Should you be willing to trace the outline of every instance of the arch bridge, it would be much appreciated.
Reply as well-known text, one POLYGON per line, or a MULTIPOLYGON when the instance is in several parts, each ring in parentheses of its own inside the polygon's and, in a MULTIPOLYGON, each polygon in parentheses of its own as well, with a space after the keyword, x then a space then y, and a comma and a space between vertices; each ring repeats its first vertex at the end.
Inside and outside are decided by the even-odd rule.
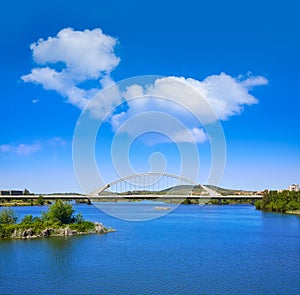
POLYGON ((217 194, 217 193, 194 181, 185 177, 163 172, 148 172, 144 173, 140 173, 131 175, 121 178, 109 183, 89 194, 91 196, 127 196, 131 196, 162 195, 168 196, 171 195, 181 195, 186 197, 188 195, 211 195, 212 193, 217 194))
MULTIPOLYGON (((247 199, 252 199, 252 202, 257 199, 261 199, 262 195, 222 195, 206 185, 199 184, 192 180, 185 177, 169 173, 159 172, 148 172, 144 173, 134 174, 116 180, 107 184, 91 193, 86 195, 77 195, 61 194, 43 195, 44 199, 55 200, 53 199, 76 200, 76 201, 87 200, 89 204, 91 200, 111 199, 125 198, 148 199, 154 199, 159 197, 164 198, 177 199, 175 198, 184 199, 188 197, 203 199, 203 201, 211 199, 216 199, 221 203, 223 199, 234 199, 238 200, 247 199)), ((38 199, 39 195, 0 195, 0 200, 30 199, 31 200, 38 199)))

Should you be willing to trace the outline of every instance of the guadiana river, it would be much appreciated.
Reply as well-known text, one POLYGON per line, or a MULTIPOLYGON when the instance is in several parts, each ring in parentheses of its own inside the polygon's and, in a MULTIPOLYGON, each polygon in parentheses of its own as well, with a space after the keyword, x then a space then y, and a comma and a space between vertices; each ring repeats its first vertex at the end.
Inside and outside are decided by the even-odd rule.
MULTIPOLYGON (((182 205, 167 215, 150 221, 140 222, 126 221, 107 215, 94 206, 74 205, 76 212, 82 212, 86 219, 100 222, 118 231, 104 235, 79 236, 66 238, 56 237, 32 240, 13 240, 0 241, 0 294, 6 294, 300 294, 300 218, 296 216, 260 212, 250 205, 201 206, 193 205, 182 205)), ((14 207, 20 218, 26 214, 39 215, 47 207, 14 207)), ((154 205, 151 203, 123 204, 130 213, 138 209, 152 210, 154 205)), ((105 204, 112 207, 117 204, 105 204)))

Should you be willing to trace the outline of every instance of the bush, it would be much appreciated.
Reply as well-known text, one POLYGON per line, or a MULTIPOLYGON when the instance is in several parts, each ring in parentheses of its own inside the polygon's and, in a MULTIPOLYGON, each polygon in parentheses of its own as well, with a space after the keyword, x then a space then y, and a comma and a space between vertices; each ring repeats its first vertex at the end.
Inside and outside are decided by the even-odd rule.
POLYGON ((15 224, 17 220, 17 217, 15 213, 12 209, 4 209, 0 211, 0 224, 15 224))
POLYGON ((74 212, 72 204, 64 202, 63 203, 60 199, 54 203, 54 204, 50 206, 49 211, 43 214, 43 218, 45 221, 58 222, 62 223, 63 224, 69 224, 73 222, 74 220, 73 214, 74 212))
POLYGON ((21 221, 21 223, 26 224, 30 224, 34 222, 34 219, 32 215, 28 215, 24 216, 24 217, 21 221))
POLYGON ((37 203, 40 205, 44 205, 45 202, 43 196, 41 195, 40 194, 37 200, 37 203))
POLYGON ((4 238, 11 237, 11 236, 13 233, 17 225, 13 224, 0 224, 0 238, 4 238))
POLYGON ((79 213, 75 216, 74 221, 74 222, 79 224, 84 222, 84 219, 82 213, 79 213))
POLYGON ((74 223, 70 225, 70 228, 73 230, 77 230, 79 232, 87 232, 91 230, 95 229, 95 224, 92 222, 88 221, 84 221, 80 223, 74 223))

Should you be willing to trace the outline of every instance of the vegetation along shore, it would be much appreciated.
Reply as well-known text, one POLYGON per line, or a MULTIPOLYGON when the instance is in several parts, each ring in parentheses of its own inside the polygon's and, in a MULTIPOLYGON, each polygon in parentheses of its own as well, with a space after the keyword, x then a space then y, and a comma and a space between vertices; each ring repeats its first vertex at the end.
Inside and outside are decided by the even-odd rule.
POLYGON ((17 217, 13 209, 5 208, 0 211, 0 239, 8 238, 15 239, 19 239, 38 238, 54 236, 67 236, 89 234, 103 234, 115 231, 114 229, 108 228, 97 222, 85 221, 81 213, 74 215, 74 210, 72 204, 58 200, 54 204, 50 206, 48 211, 44 213, 39 217, 34 217, 31 215, 27 215, 17 224, 17 217))
POLYGON ((277 212, 300 215, 300 191, 291 191, 285 190, 281 192, 273 191, 265 191, 261 200, 257 201, 256 201, 255 205, 257 209, 262 210, 268 212, 277 212))

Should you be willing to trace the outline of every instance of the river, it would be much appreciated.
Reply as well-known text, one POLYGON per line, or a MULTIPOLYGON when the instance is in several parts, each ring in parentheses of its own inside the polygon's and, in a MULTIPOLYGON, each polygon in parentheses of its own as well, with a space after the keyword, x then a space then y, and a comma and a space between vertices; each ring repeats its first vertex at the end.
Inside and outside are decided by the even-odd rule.
MULTIPOLYGON (((295 216, 257 211, 252 205, 201 206, 193 205, 182 205, 167 215, 157 219, 142 222, 126 221, 107 215, 94 206, 79 204, 74 206, 77 212, 82 212, 86 220, 101 221, 104 225, 116 228, 116 232, 103 235, 78 236, 65 238, 57 237, 32 240, 0 240, 0 294, 160 294, 300 294, 300 218, 295 216)), ((38 215, 48 207, 14 207, 20 218, 26 214, 38 215)), ((154 208, 152 203, 130 203, 125 205, 131 213, 142 206, 146 208, 154 208)), ((109 206, 119 206, 113 203, 109 206)))

